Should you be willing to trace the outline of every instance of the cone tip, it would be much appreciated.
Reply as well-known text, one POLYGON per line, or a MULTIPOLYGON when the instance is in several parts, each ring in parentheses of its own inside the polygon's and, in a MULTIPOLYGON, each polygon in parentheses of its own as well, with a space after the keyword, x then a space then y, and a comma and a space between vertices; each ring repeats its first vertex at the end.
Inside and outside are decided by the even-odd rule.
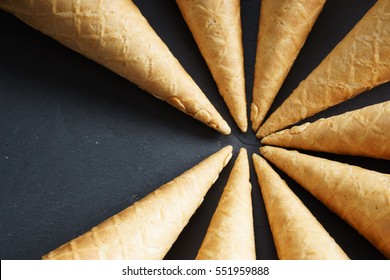
POLYGON ((249 166, 247 150, 244 148, 240 148, 239 153, 237 157, 236 162, 242 162, 239 164, 244 164, 248 170, 248 174, 249 172, 249 166))
POLYGON ((265 137, 269 135, 274 132, 275 132, 271 127, 270 129, 266 120, 259 128, 256 134, 256 137, 260 139, 265 137))
POLYGON ((257 131, 256 133, 256 137, 259 139, 260 139, 266 136, 266 134, 265 136, 263 132, 262 134, 261 126, 257 131))
POLYGON ((246 154, 247 154, 247 150, 243 147, 241 147, 239 151, 240 155, 241 153, 246 154))
POLYGON ((241 131, 241 132, 246 133, 248 128, 248 125, 246 121, 243 121, 239 123, 238 121, 237 124, 238 126, 241 131))
POLYGON ((260 143, 263 144, 268 144, 267 141, 268 143, 269 136, 266 136, 260 140, 260 143))
POLYGON ((223 166, 226 166, 232 157, 233 153, 232 155, 233 148, 232 145, 229 145, 227 146, 222 149, 221 148, 221 153, 223 150, 226 154, 226 157, 224 161, 223 166))
POLYGON ((231 153, 233 150, 233 146, 232 145, 228 145, 226 146, 221 150, 225 150, 231 153))
POLYGON ((268 147, 269 146, 263 146, 259 148, 260 153, 263 155, 266 153, 267 153, 268 147))
POLYGON ((278 148, 271 146, 263 146, 259 148, 259 150, 262 156, 263 155, 266 159, 267 157, 267 155, 268 157, 270 153, 272 153, 275 149, 279 149, 278 148))
POLYGON ((231 133, 231 129, 229 125, 228 125, 226 121, 223 120, 216 128, 216 130, 217 130, 223 134, 225 135, 229 135, 231 133))
POLYGON ((252 125, 252 129, 256 134, 260 126, 261 121, 259 117, 259 110, 256 104, 254 103, 255 102, 251 103, 251 108, 250 117, 252 125))
POLYGON ((262 166, 264 166, 264 163, 266 163, 266 161, 263 157, 259 155, 254 153, 252 156, 253 162, 253 163, 255 170, 255 171, 257 175, 262 166))

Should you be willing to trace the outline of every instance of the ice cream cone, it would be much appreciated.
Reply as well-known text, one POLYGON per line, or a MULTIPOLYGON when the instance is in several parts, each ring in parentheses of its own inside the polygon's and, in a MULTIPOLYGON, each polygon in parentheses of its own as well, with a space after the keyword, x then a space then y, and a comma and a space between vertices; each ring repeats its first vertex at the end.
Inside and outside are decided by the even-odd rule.
POLYGON ((271 134, 262 139, 261 143, 268 145, 272 145, 284 147, 326 152, 341 154, 379 158, 390 160, 390 101, 388 101, 325 119, 320 119, 312 123, 308 123, 271 134))
POLYGON ((325 0, 262 0, 261 5, 259 28, 253 89, 253 100, 251 106, 251 114, 252 128, 256 132, 266 115, 291 68, 306 39, 323 7, 325 0))
POLYGON ((167 102, 178 109, 211 127, 225 134, 230 134, 230 128, 204 94, 188 74, 148 23, 131 0, 102 0, 98 1, 58 0, 37 1, 23 0, 16 1, 8 0, 2 0, 0 4, 1 8, 13 14, 29 25, 49 36, 75 51, 80 53, 122 76, 156 97, 167 102))
POLYGON ((234 0, 228 1, 220 0, 176 0, 183 16, 192 33, 195 40, 208 66, 222 96, 239 128, 244 132, 247 130, 247 116, 243 53, 241 24, 240 7, 240 0, 234 0))
POLYGON ((363 168, 303 154, 293 151, 267 146, 260 149, 261 153, 269 160, 313 195, 330 209, 347 222, 375 246, 380 251, 387 257, 390 258, 390 175, 368 170, 363 168))
POLYGON ((253 160, 255 169, 265 204, 267 213, 277 252, 279 259, 294 259, 298 260, 317 259, 349 259, 348 257, 335 241, 294 193, 290 189, 287 185, 265 160, 254 153, 253 160))
POLYGON ((246 150, 242 148, 232 170, 223 192, 217 208, 213 216, 202 244, 197 255, 196 259, 226 260, 233 259, 256 259, 253 221, 251 191, 251 185, 249 179, 249 164, 246 150))
POLYGON ((258 138, 266 136, 326 109, 342 102, 383 83, 390 81, 390 0, 379 0, 344 38, 312 72, 293 92, 283 103, 261 126, 257 134, 258 138))
POLYGON ((43 259, 162 259, 168 251, 188 222, 190 218, 202 202, 206 193, 218 177, 220 172, 230 159, 232 155, 232 146, 227 146, 204 160, 197 165, 182 174, 173 180, 162 186, 131 206, 103 222, 89 231, 56 249, 43 257, 43 259))

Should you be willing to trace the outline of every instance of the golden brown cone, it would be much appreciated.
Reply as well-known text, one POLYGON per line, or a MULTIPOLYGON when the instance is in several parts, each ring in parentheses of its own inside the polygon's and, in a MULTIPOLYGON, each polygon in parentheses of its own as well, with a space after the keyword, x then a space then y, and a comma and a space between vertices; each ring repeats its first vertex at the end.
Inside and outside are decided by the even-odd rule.
POLYGON ((231 172, 227 183, 225 187, 202 244, 195 259, 224 260, 240 259, 245 260, 256 260, 254 232, 252 208, 251 189, 248 158, 246 149, 241 148, 237 159, 231 172))
POLYGON ((131 206, 103 222, 89 231, 56 249, 43 257, 43 259, 162 259, 168 251, 188 222, 190 218, 202 202, 205 195, 217 178, 232 156, 232 146, 227 146, 204 160, 168 183, 162 186, 131 206))
POLYGON ((257 133, 257 137, 261 138, 286 127, 355 96, 380 84, 390 81, 390 0, 379 0, 344 38, 312 72, 293 92, 284 102, 263 124, 257 133))
POLYGON ((350 259, 301 201, 291 190, 288 186, 263 158, 253 153, 253 161, 258 180, 260 186, 276 248, 279 259, 311 260, 315 259, 319 260, 330 259, 350 259))
POLYGON ((390 160, 390 101, 385 102, 363 108, 325 119, 320 119, 312 123, 308 123, 271 134, 262 139, 262 144, 301 149, 327 152, 341 154, 379 158, 390 160))
POLYGON ((253 91, 253 100, 251 106, 251 116, 252 128, 256 132, 263 121, 293 64, 324 5, 325 0, 261 0, 261 7, 255 69, 253 91))
POLYGON ((387 257, 390 258, 390 175, 368 170, 363 168, 303 154, 296 151, 289 151, 281 148, 271 147, 268 146, 260 148, 261 153, 269 160, 313 195, 330 209, 351 225, 375 246, 380 251, 387 257))
POLYGON ((234 0, 228 1, 222 0, 176 0, 182 14, 191 31, 217 85, 220 93, 223 97, 234 119, 241 131, 246 132, 248 127, 246 100, 244 70, 240 6, 240 0, 234 0))
POLYGON ((224 134, 230 134, 230 128, 204 94, 172 54, 168 48, 151 27, 131 0, 82 0, 53 0, 41 1, 19 0, 2 0, 0 4, 1 8, 13 14, 26 23, 36 29, 53 38, 71 49, 84 55, 127 79, 158 98, 167 102, 178 109, 224 134))

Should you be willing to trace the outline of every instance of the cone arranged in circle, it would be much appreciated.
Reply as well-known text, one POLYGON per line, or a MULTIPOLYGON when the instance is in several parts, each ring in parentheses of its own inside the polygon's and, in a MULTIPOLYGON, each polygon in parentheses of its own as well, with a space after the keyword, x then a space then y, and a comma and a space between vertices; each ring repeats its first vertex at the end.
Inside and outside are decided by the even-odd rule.
POLYGON ((263 158, 254 153, 253 160, 266 209, 277 252, 279 259, 295 259, 299 260, 318 259, 350 259, 301 201, 291 190, 288 186, 263 158))
POLYGON ((94 1, 60 0, 37 1, 21 0, 17 1, 3 0, 0 3, 1 8, 13 14, 26 23, 75 51, 80 53, 124 77, 149 93, 197 119, 209 126, 225 134, 230 134, 230 128, 204 94, 173 55, 168 48, 155 32, 131 0, 106 0, 94 1))
POLYGON ((252 128, 256 132, 263 121, 302 47, 305 43, 306 39, 323 7, 325 0, 262 0, 261 6, 255 69, 253 91, 253 100, 251 106, 251 114, 252 128))
POLYGON ((232 156, 232 146, 227 146, 204 160, 195 166, 151 193, 136 203, 108 219, 84 234, 61 246, 43 257, 43 259, 162 259, 166 254, 203 200, 204 196, 215 181, 232 156))
POLYGON ((289 151, 281 148, 271 147, 268 146, 260 148, 261 154, 270 161, 313 195, 330 209, 347 222, 375 246, 380 251, 387 257, 390 258, 390 175, 381 173, 342 163, 303 154, 296 151, 289 151))
POLYGON ((224 260, 235 259, 253 260, 256 258, 252 208, 251 189, 248 158, 246 149, 241 148, 240 152, 232 170, 208 229, 202 244, 198 252, 196 259, 224 260))
POLYGON ((191 31, 200 51, 206 62, 222 96, 239 128, 244 132, 247 130, 247 115, 245 85, 244 68, 240 7, 240 0, 234 0, 228 1, 222 0, 176 0, 182 14, 191 31))
POLYGON ((358 156, 365 156, 390 160, 390 101, 385 102, 324 119, 320 119, 312 123, 308 123, 274 133, 263 138, 261 143, 268 145, 319 151, 358 156))
POLYGON ((355 96, 380 84, 390 81, 390 0, 379 0, 344 38, 312 72, 293 92, 283 103, 263 124, 257 133, 257 137, 261 138, 286 127, 355 96))

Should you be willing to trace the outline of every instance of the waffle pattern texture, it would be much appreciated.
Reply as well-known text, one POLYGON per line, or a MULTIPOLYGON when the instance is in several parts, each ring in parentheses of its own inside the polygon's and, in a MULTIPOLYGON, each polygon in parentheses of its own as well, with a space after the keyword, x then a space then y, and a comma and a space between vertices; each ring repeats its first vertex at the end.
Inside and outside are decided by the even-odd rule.
POLYGON ((313 71, 273 113, 261 126, 257 134, 259 138, 266 136, 326 109, 334 105, 338 104, 374 87, 384 83, 390 81, 390 0, 379 0, 344 38, 313 71))
POLYGON ((313 195, 330 209, 347 222, 375 246, 380 251, 387 257, 390 258, 390 175, 381 173, 363 168, 303 154, 296 151, 288 151, 282 148, 270 147, 263 147, 260 149, 264 157, 270 161, 313 195))
POLYGON ((325 0, 261 0, 261 6, 258 39, 256 57, 253 91, 253 98, 251 106, 251 114, 252 128, 256 132, 263 121, 290 70, 325 3, 325 0))
POLYGON ((249 179, 249 165, 247 153, 245 149, 241 149, 230 175, 219 202, 216 210, 213 216, 202 244, 197 255, 196 259, 226 260, 231 259, 253 260, 256 259, 255 244, 252 208, 251 187, 249 179))
POLYGON ((320 119, 312 123, 308 123, 285 130, 277 132, 265 137, 261 141, 263 144, 284 147, 327 152, 338 154, 344 154, 356 156, 365 156, 390 160, 390 101, 387 101, 360 109, 324 119, 320 119))
POLYGON ((232 154, 232 146, 227 146, 204 160, 178 177, 157 189, 139 201, 80 236, 61 246, 43 257, 45 259, 163 259, 193 214, 202 202, 205 195, 209 189, 217 179, 221 171, 231 158, 232 154))
POLYGON ((80 53, 120 75, 156 97, 167 102, 178 109, 224 134, 230 134, 230 128, 194 81, 188 74, 142 15, 139 10, 131 0, 43 0, 39 1, 29 0, 1 0, 0 7, 13 14, 26 23, 75 51, 80 53))
POLYGON ((244 71, 244 61, 242 38, 240 7, 240 0, 234 0, 226 1, 224 0, 177 0, 178 5, 184 18, 188 25, 218 87, 219 91, 228 107, 230 112, 241 131, 245 132, 248 127, 244 71))

